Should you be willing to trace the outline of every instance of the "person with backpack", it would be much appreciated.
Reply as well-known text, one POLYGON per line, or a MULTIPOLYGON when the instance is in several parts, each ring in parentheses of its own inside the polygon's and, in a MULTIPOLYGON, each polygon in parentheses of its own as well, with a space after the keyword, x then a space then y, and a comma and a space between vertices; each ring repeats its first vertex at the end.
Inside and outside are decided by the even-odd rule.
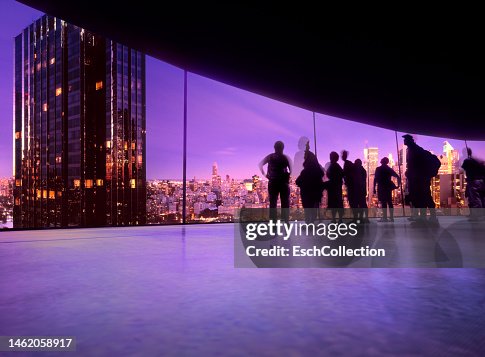
POLYGON ((324 175, 324 171, 314 153, 311 152, 309 148, 309 142, 307 142, 304 156, 303 169, 295 182, 300 188, 300 192, 303 208, 304 206, 305 218, 306 223, 313 223, 317 218, 317 212, 319 208, 322 197, 323 190, 322 183, 322 179, 324 175))
POLYGON ((467 150, 467 157, 463 162, 462 167, 465 171, 467 185, 465 195, 467 197, 470 210, 469 220, 474 221, 480 220, 484 218, 483 211, 485 207, 485 163, 482 161, 472 156, 472 151, 469 147, 467 150))
POLYGON ((403 135, 404 143, 407 147, 407 177, 410 200, 417 210, 418 216, 413 224, 419 225, 427 222, 434 225, 438 224, 436 213, 435 204, 431 194, 431 179, 436 176, 441 165, 439 158, 428 151, 417 145, 412 136, 408 134, 403 135), (430 212, 430 217, 428 221, 426 218, 428 207, 430 212))
POLYGON ((277 221, 277 210, 276 212, 278 196, 280 197, 282 212, 282 218, 285 222, 289 222, 289 200, 290 192, 289 183, 292 165, 291 160, 283 153, 284 147, 284 143, 281 141, 275 141, 274 148, 275 152, 268 155, 258 164, 259 168, 263 176, 269 179, 268 190, 270 205, 270 217, 273 221, 277 221), (268 164, 267 173, 265 173, 263 167, 268 164))

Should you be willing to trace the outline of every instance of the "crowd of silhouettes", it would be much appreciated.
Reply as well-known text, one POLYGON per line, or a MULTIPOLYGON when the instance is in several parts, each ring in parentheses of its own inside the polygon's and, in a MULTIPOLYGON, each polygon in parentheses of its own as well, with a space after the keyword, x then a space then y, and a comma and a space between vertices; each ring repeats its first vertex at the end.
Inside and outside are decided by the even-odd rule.
MULTIPOLYGON (((343 183, 346 188, 348 201, 355 223, 369 223, 367 200, 367 172, 363 166, 361 159, 349 160, 349 151, 343 150, 340 155, 333 150, 329 156, 330 161, 325 169, 321 166, 316 155, 310 149, 310 140, 303 136, 298 143, 299 150, 295 155, 295 172, 293 172, 291 159, 283 153, 284 143, 278 140, 274 145, 274 152, 266 156, 259 164, 260 172, 269 179, 268 188, 270 207, 270 219, 277 220, 277 201, 279 196, 281 202, 282 214, 281 218, 285 221, 289 221, 290 174, 294 174, 296 178, 295 183, 300 189, 301 201, 304 209, 306 222, 311 223, 318 219, 318 212, 324 191, 327 190, 327 206, 331 212, 332 222, 342 222, 344 214, 343 191, 343 183), (340 157, 343 162, 343 168, 339 163, 340 157), (263 167, 268 164, 266 174, 263 167)), ((419 146, 410 134, 403 135, 404 143, 407 147, 406 188, 406 203, 412 207, 412 215, 409 219, 415 224, 437 224, 436 211, 430 188, 431 179, 438 174, 441 162, 435 155, 419 146), (427 208, 431 212, 427 219, 427 208)), ((392 192, 402 185, 400 176, 389 165, 389 158, 383 157, 375 171, 372 193, 376 194, 382 209, 382 216, 380 222, 394 222, 394 213, 392 192), (393 178, 398 182, 394 184, 393 178)), ((472 156, 472 152, 468 149, 468 157, 463 162, 462 167, 466 173, 467 181, 466 197, 468 198, 470 208, 485 208, 485 164, 472 156)), ((471 219, 483 219, 483 211, 475 214, 471 214, 471 219)))

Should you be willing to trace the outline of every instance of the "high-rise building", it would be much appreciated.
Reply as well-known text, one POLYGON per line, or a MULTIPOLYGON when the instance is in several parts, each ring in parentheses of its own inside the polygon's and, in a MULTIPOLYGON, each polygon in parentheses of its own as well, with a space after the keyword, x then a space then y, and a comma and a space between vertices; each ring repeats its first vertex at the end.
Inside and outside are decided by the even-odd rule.
POLYGON ((455 174, 459 173, 460 169, 459 164, 459 151, 454 149, 452 145, 447 141, 444 141, 443 146, 443 154, 446 159, 447 163, 446 168, 447 166, 447 174, 455 174))
POLYGON ((216 162, 214 162, 212 168, 212 189, 218 191, 220 191, 222 182, 221 177, 218 173, 218 166, 216 162))
POLYGON ((42 227, 127 225, 144 224, 146 219, 145 55, 133 49, 114 42, 54 17, 45 15, 23 30, 14 40, 14 171, 15 180, 14 227, 42 227))
POLYGON ((372 195, 369 193, 372 193, 372 188, 374 183, 375 171, 378 166, 379 166, 378 149, 377 147, 373 147, 369 148, 364 148, 364 167, 367 171, 368 183, 368 203, 369 207, 373 205, 372 201, 372 195))

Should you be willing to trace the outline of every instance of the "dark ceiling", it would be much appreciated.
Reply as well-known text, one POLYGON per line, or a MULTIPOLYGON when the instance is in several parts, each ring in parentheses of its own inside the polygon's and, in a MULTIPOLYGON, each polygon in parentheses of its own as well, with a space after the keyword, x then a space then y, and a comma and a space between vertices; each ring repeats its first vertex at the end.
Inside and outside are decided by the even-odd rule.
MULTIPOLYGON (((184 2, 172 3, 162 13, 157 9, 167 6, 162 2, 130 2, 128 6, 119 1, 20 0, 21 2, 141 50, 150 55, 195 73, 247 90, 310 110, 395 130, 461 139, 485 140, 484 73, 485 58, 482 50, 484 29, 483 21, 474 18, 474 10, 469 8, 463 17, 456 8, 451 16, 445 16, 435 8, 427 17, 420 8, 420 16, 409 16, 399 8, 387 12, 386 16, 379 15, 351 16, 345 11, 337 12, 322 5, 312 8, 296 3, 274 7, 227 2, 216 4, 209 2, 188 3, 184 2)), ((386 9, 378 9, 379 14, 386 13, 386 9)))

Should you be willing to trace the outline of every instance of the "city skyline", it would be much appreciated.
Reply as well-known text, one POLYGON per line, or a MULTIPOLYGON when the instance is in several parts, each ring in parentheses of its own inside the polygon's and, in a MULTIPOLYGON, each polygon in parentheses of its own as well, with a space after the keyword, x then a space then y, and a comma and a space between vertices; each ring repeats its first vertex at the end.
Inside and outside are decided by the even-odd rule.
MULTIPOLYGON (((189 72, 188 79, 188 119, 187 178, 209 178, 211 173, 205 169, 217 160, 222 175, 228 174, 232 177, 247 178, 259 173, 257 167, 258 162, 271 151, 274 141, 281 140, 287 145, 285 151, 291 158, 297 151, 297 140, 302 136, 308 136, 313 152, 313 114, 309 111, 214 81, 189 72)), ((147 179, 182 179, 183 102, 183 70, 148 56, 146 62, 147 82, 147 179)), ((379 147, 381 155, 387 156, 390 152, 397 158, 395 135, 393 131, 316 113, 317 154, 322 165, 327 163, 329 151, 350 150, 350 159, 363 158, 363 150, 366 144, 370 147, 379 147)), ((0 113, 7 113, 0 118, 9 129, 0 133, 0 151, 12 153, 12 119, 13 37, 42 14, 41 13, 15 1, 5 1, 2 14, 0 45, 0 113)), ((447 140, 461 152, 465 142, 446 138, 435 138, 418 135, 418 144, 439 153, 443 140, 447 140)), ((10 177, 12 173, 12 155, 3 155, 0 159, 0 177, 10 177)), ((473 148, 477 156, 485 158, 485 142, 470 142, 469 146, 473 148)), ((402 140, 399 133, 400 145, 402 140)))

